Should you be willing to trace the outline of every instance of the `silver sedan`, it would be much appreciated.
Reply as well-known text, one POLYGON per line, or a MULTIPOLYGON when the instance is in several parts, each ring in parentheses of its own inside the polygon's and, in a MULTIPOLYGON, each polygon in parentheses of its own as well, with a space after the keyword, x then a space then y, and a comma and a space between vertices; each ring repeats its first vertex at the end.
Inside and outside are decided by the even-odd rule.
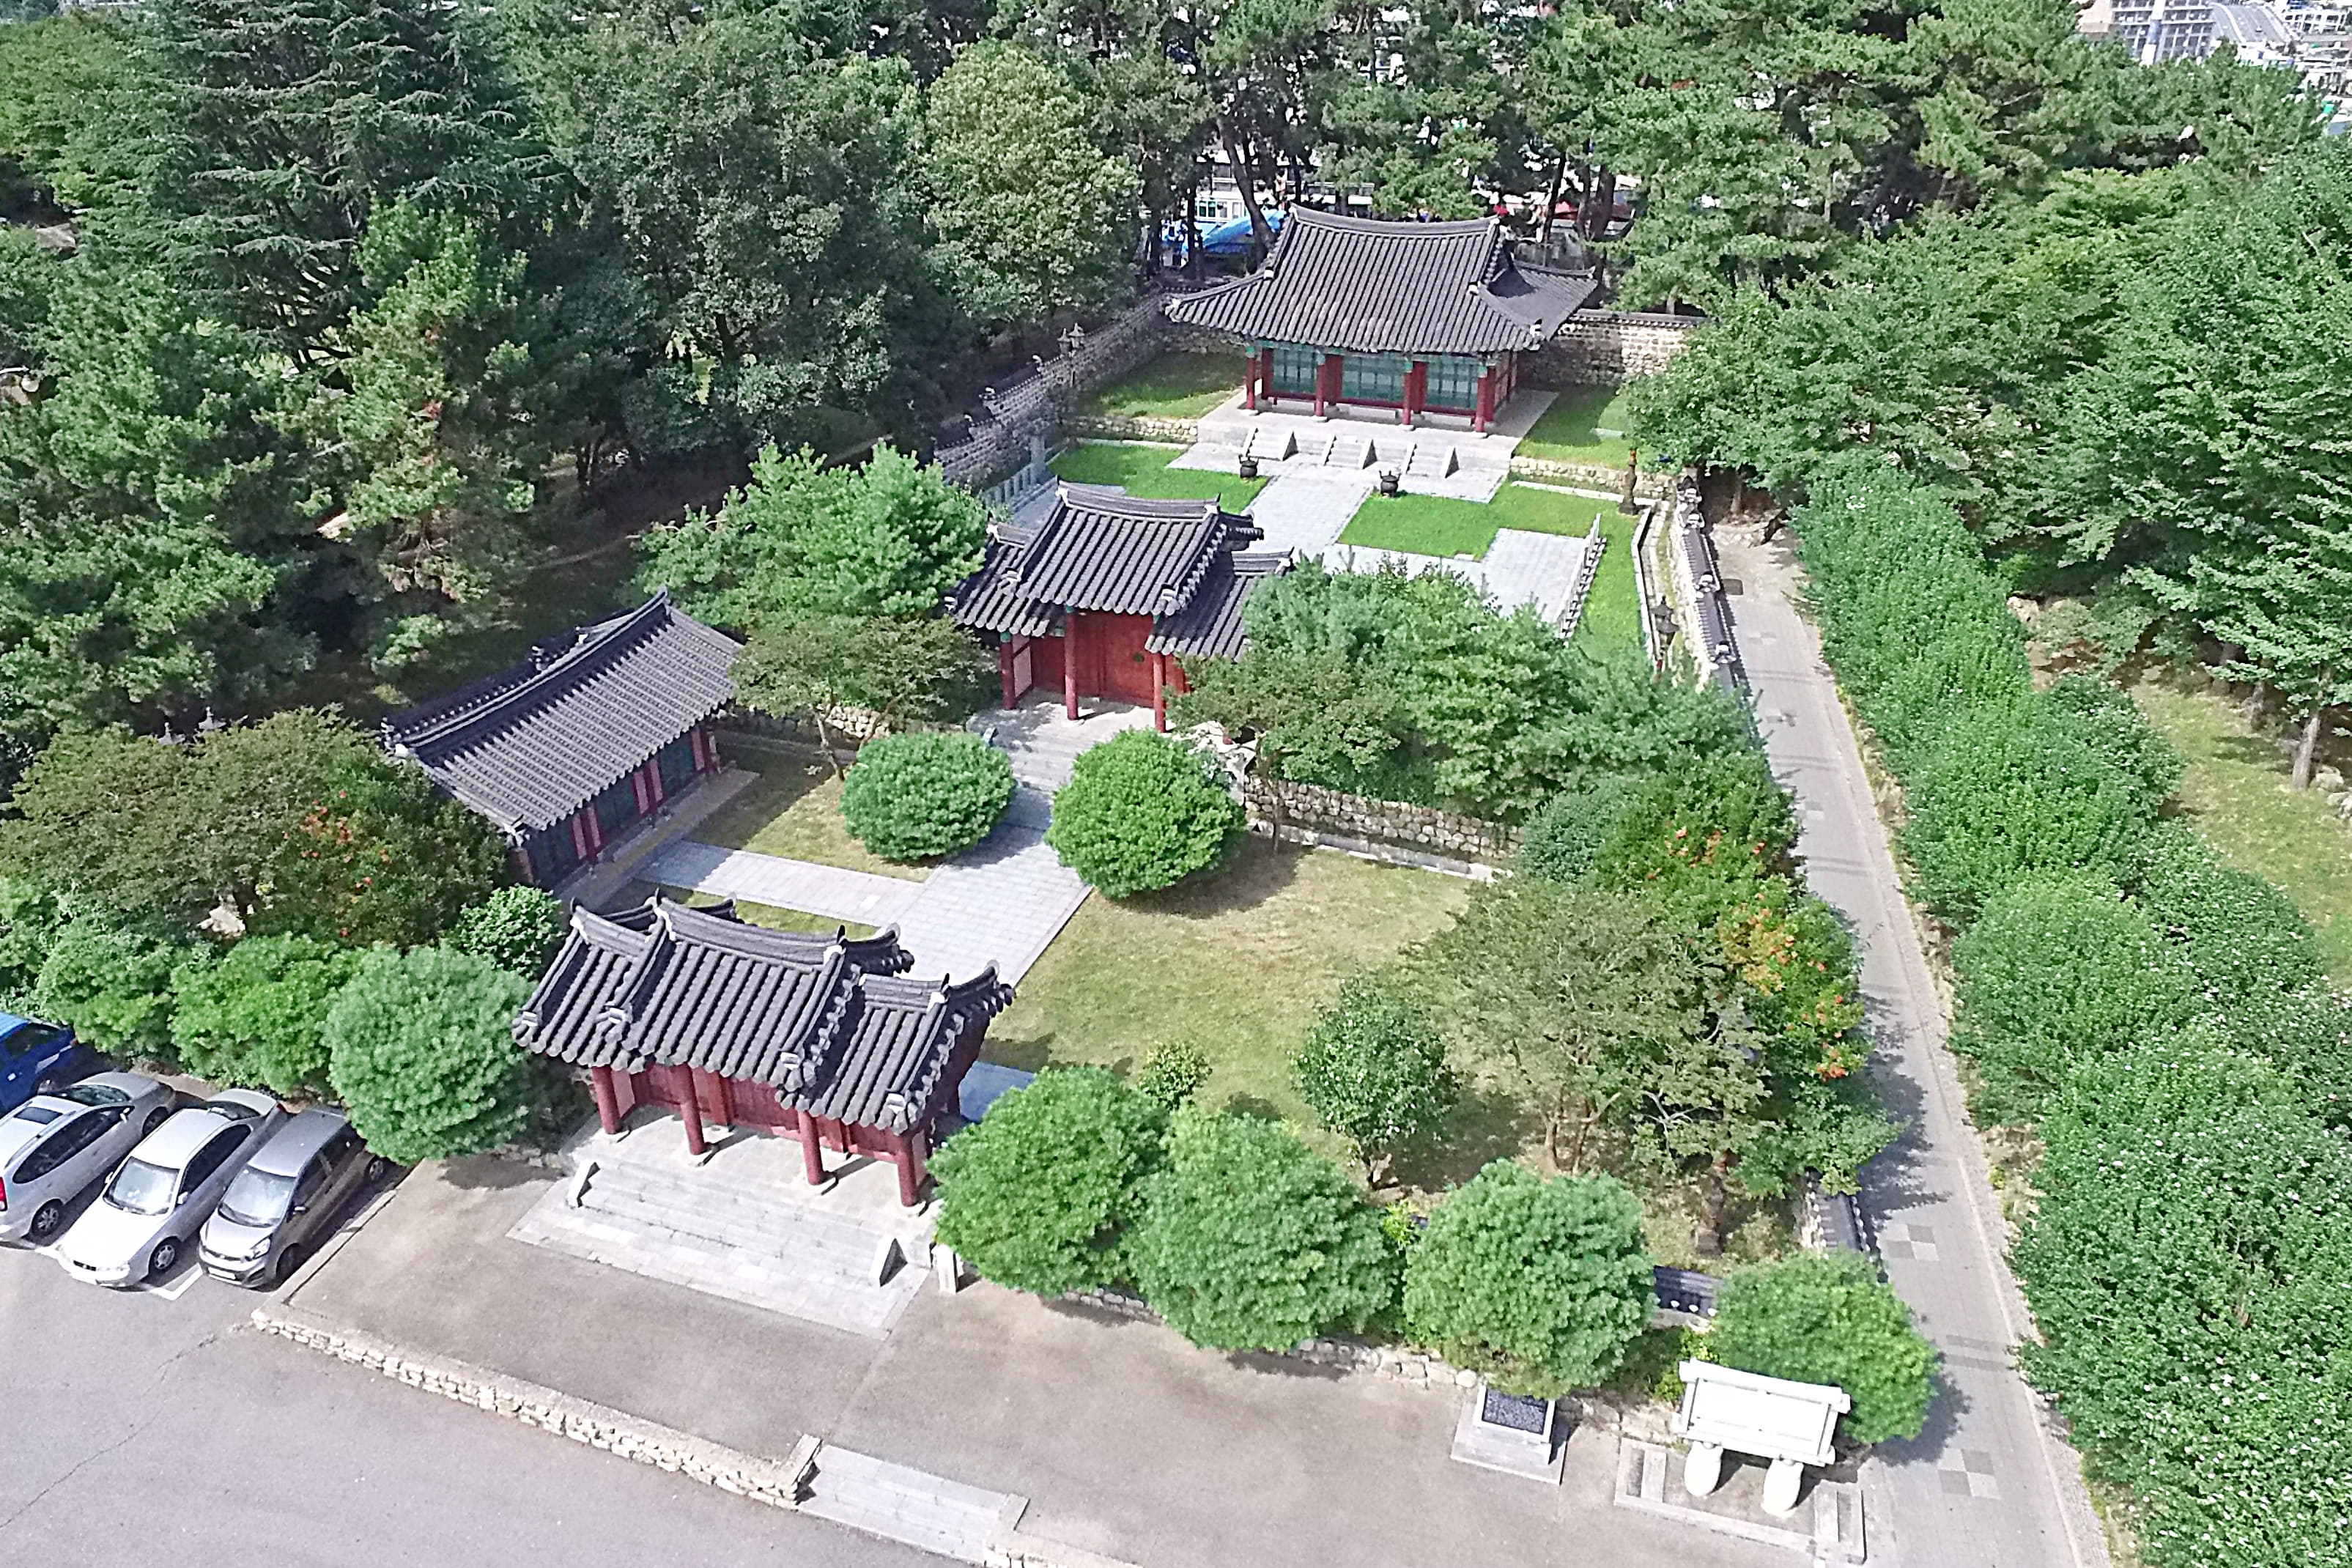
POLYGON ((143 1075, 107 1071, 30 1100, 0 1120, 0 1241, 47 1242, 58 1233, 71 1203, 94 1183, 106 1177, 132 1148, 170 1117, 176 1097, 169 1087, 143 1075))

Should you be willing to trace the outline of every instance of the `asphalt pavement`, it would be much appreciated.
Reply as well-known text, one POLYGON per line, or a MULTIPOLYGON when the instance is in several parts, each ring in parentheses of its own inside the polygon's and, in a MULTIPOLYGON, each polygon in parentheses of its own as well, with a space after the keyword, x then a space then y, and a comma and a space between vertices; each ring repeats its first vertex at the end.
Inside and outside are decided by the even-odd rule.
POLYGON ((1871 1562, 1909 1568, 2107 1568, 2105 1543, 2083 1487, 2078 1457, 2052 1432, 2044 1408, 2014 1367, 2015 1347, 2031 1333, 2031 1317, 2005 1265, 2004 1227, 1946 1044, 1947 1016, 1904 894, 1861 754, 1814 629, 1793 607, 1803 583, 1787 545, 1764 546, 1727 526, 1717 540, 1725 574, 1740 585, 1731 602, 1739 649, 1754 687, 1755 710, 1776 774, 1796 795, 1802 819, 1799 847, 1811 888, 1842 915, 1860 946, 1865 1005, 1876 1048, 1868 1074, 1890 1111, 1906 1123, 1906 1135, 1864 1171, 1861 1197, 1877 1230, 1885 1271, 1943 1358, 1942 1380, 1925 1430, 1916 1441, 1884 1445, 1873 1468, 1871 1562))
POLYGON ((202 1278, 183 1292, 111 1292, 69 1279, 47 1255, 0 1247, 0 1563, 75 1568, 166 1563, 195 1568, 432 1568, 534 1560, 593 1568, 665 1563, 873 1568, 936 1568, 938 1559, 807 1517, 781 1512, 420 1392, 256 1332, 247 1323, 257 1296, 202 1278))

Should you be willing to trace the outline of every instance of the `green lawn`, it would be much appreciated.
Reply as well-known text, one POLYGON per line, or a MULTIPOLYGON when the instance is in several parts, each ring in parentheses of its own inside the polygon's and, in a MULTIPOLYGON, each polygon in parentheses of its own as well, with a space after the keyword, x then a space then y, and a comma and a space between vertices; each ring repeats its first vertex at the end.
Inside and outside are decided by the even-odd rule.
POLYGON ((1179 447, 1115 443, 1083 443, 1055 458, 1052 467, 1061 478, 1078 483, 1118 486, 1138 496, 1157 499, 1217 500, 1227 510, 1239 512, 1264 489, 1265 479, 1244 480, 1236 476, 1200 469, 1172 469, 1167 465, 1182 451, 1179 447))
POLYGON ((696 828, 691 837, 705 843, 919 881, 927 874, 925 867, 889 862, 869 853, 849 835, 840 813, 841 786, 826 763, 813 751, 749 744, 730 736, 722 744, 729 760, 758 773, 758 777, 696 828))
POLYGON ((1307 1124, 1313 1120, 1292 1086, 1290 1063, 1315 1014, 1334 997, 1343 975, 1392 959, 1406 946, 1448 925, 1466 903, 1472 884, 1438 874, 1360 861, 1334 852, 1281 848, 1254 838, 1237 849, 1235 863, 1202 882, 1120 902, 1090 897, 1020 984, 1015 1005, 991 1026, 986 1053, 992 1059, 1031 1070, 1050 1063, 1096 1064, 1130 1074, 1153 1045, 1183 1038, 1201 1046, 1213 1064, 1204 1102, 1273 1113, 1307 1124))
POLYGON ((2287 787, 2287 761, 2272 742, 2246 730, 2234 705, 2220 697, 2148 679, 2132 692, 2151 721, 2188 760, 2190 768, 2179 794, 2190 819, 2228 863, 2278 884, 2303 913, 2318 934, 2321 962, 2339 983, 2352 982, 2352 834, 2316 789, 2295 794, 2287 787))
POLYGON ((1596 514, 1614 515, 1614 503, 1518 483, 1506 483, 1490 504, 1412 494, 1392 497, 1369 496, 1339 539, 1343 543, 1447 557, 1465 554, 1482 559, 1501 528, 1582 536, 1590 531, 1596 514))
POLYGON ((1546 460, 1584 463, 1622 469, 1631 458, 1630 422, 1624 388, 1594 386, 1564 388, 1516 448, 1516 454, 1546 460))
POLYGON ((1244 385, 1246 358, 1237 351, 1178 352, 1160 354, 1120 379, 1097 389, 1081 405, 1082 413, 1118 417, 1196 418, 1212 411, 1244 385))
POLYGON ((1631 542, 1637 519, 1621 513, 1613 503, 1601 503, 1598 516, 1607 536, 1606 547, 1573 637, 1591 644, 1622 643, 1641 647, 1641 613, 1631 542))

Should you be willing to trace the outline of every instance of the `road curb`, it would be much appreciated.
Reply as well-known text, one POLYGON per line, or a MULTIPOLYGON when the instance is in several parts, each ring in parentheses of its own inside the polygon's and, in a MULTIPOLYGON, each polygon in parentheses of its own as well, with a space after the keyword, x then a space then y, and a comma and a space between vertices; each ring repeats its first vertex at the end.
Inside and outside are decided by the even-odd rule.
POLYGON ((590 1447, 780 1509, 796 1510, 816 1441, 805 1437, 789 1460, 779 1461, 748 1454, 614 1409, 448 1359, 422 1357, 369 1335, 330 1328, 296 1311, 264 1307, 250 1314, 255 1329, 373 1371, 404 1384, 562 1436, 590 1447))

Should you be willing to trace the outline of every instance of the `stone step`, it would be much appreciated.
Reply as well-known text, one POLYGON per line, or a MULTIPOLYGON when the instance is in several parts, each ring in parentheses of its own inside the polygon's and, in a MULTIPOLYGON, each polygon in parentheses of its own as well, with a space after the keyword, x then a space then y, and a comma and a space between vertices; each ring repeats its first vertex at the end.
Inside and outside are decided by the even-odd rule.
POLYGON ((843 1284, 876 1289, 874 1266, 886 1233, 795 1208, 693 1185, 627 1165, 601 1166, 581 1196, 583 1209, 725 1247, 791 1260, 796 1269, 829 1276, 843 1284))
POLYGON ((1374 445, 1370 438, 1344 433, 1335 433, 1323 458, 1325 466, 1349 469, 1360 469, 1370 466, 1373 459, 1374 445))
POLYGON ((1404 470, 1410 476, 1430 479, 1448 478, 1458 469, 1458 462, 1455 446, 1450 441, 1418 440, 1414 445, 1404 470))
POLYGON ((801 1510, 965 1563, 985 1563, 996 1537, 1017 1521, 1024 1500, 1012 1495, 983 1490, 824 1443, 817 1448, 801 1510))

